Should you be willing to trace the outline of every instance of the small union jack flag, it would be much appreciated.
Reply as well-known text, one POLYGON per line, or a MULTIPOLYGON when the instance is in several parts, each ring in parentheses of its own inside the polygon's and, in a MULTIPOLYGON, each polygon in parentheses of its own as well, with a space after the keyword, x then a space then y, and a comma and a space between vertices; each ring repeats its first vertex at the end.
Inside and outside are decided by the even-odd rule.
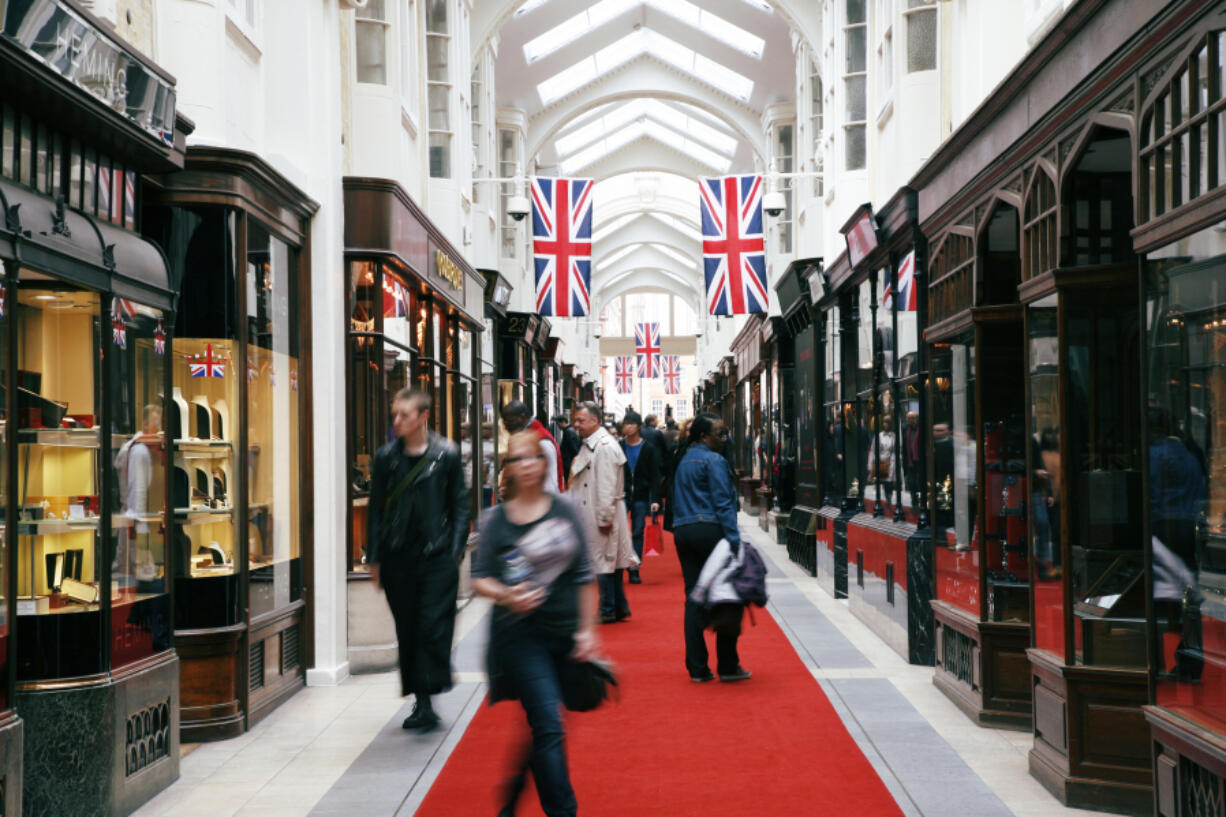
POLYGON ((659 323, 654 321, 649 323, 636 323, 636 332, 637 374, 639 378, 652 379, 659 377, 661 353, 659 323))
POLYGON ((154 335, 154 350, 156 355, 164 355, 166 348, 166 341, 167 337, 162 323, 159 319, 154 335))
POLYGON ((6 300, 6 290, 3 284, 0 284, 0 318, 5 318, 6 300))
POLYGON ((664 355, 662 358, 663 377, 665 382, 665 393, 672 395, 680 394, 681 388, 681 368, 679 355, 664 355))
POLYGON ((618 394, 628 394, 632 393, 634 364, 633 356, 615 356, 615 369, 614 374, 616 390, 618 394))
POLYGON ((298 376, 296 368, 291 368, 290 375, 290 385, 292 391, 298 391, 298 376))
POLYGON ((768 302, 762 208, 762 177, 754 175, 699 179, 700 199, 707 306, 710 315, 729 315, 768 312, 768 302))
POLYGON ((592 179, 533 178, 531 182, 534 262, 537 312, 542 315, 561 317, 585 317, 590 309, 591 258, 592 250, 592 179))
MULTIPOLYGON (((895 301, 895 309, 900 312, 917 310, 917 293, 915 285, 915 253, 913 249, 900 261, 898 269, 898 295, 895 301)), ((887 284, 883 295, 882 306, 889 308, 894 294, 892 284, 887 284)))
POLYGON ((404 286, 397 281, 385 278, 384 282, 383 309, 385 318, 407 318, 409 313, 409 295, 404 286))
POLYGON ((271 363, 269 363, 268 366, 269 386, 275 387, 275 378, 276 376, 275 369, 271 363))
POLYGON ((113 317, 113 340, 115 345, 122 349, 126 349, 126 324, 118 317, 113 317))
POLYGON ((192 378, 209 377, 215 377, 220 378, 224 377, 225 362, 223 358, 215 356, 211 344, 207 344, 205 355, 188 356, 190 374, 192 378))
POLYGON ((254 381, 258 375, 258 371, 249 353, 247 359, 247 378, 248 382, 254 381))

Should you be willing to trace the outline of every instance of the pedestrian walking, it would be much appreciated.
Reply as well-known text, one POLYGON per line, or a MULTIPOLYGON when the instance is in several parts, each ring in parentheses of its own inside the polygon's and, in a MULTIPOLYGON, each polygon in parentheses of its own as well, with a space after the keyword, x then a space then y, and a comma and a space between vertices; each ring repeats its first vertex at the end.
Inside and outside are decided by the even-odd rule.
POLYGON ((596 658, 599 642, 595 627, 597 599, 583 521, 569 500, 546 492, 543 484, 553 476, 532 432, 519 432, 509 439, 506 461, 508 499, 483 515, 472 571, 474 592, 494 600, 487 656, 490 703, 517 699, 523 707, 532 736, 519 757, 500 814, 510 817, 531 769, 542 809, 547 816, 569 817, 576 814, 577 804, 569 776, 561 709, 562 682, 567 662, 596 658))
POLYGON ((573 413, 572 422, 583 443, 573 463, 569 487, 569 493, 585 525, 591 559, 599 588, 601 621, 607 623, 630 618, 631 612, 625 594, 623 576, 625 569, 639 566, 639 561, 633 550, 625 501, 625 456, 620 447, 603 427, 600 407, 591 401, 578 404, 573 413))
POLYGON ((555 425, 559 428, 558 441, 562 463, 563 478, 568 481, 572 463, 579 450, 581 443, 579 435, 570 425, 569 418, 565 415, 559 415, 555 420, 555 425))
POLYGON ((521 401, 515 400, 508 403, 501 408, 501 415, 504 426, 510 435, 525 430, 531 431, 537 436, 540 450, 546 458, 552 479, 546 481, 545 485, 547 492, 560 494, 565 491, 565 483, 561 454, 557 441, 542 422, 532 416, 526 404, 521 401))
POLYGON ((737 647, 741 626, 742 606, 722 605, 714 609, 719 611, 717 621, 689 598, 706 561, 721 539, 726 539, 735 554, 740 546, 737 516, 736 490, 731 471, 721 452, 726 442, 728 432, 724 421, 715 414, 701 413, 690 424, 687 445, 675 473, 673 485, 673 535, 683 577, 685 600, 684 622, 685 664, 692 681, 703 682, 715 679, 708 664, 709 656, 703 633, 706 627, 713 626, 716 633, 717 673, 721 682, 745 681, 752 674, 740 666, 737 647))
MULTIPOLYGON (((629 507, 632 544, 641 566, 644 547, 644 530, 647 514, 655 515, 659 509, 659 503, 662 466, 660 450, 640 434, 641 424, 639 415, 629 409, 624 416, 622 426, 623 436, 621 447, 626 460, 625 470, 626 500, 629 507)), ((641 584, 639 567, 629 568, 629 583, 641 584)))
POLYGON ((369 560, 372 579, 383 588, 395 622, 398 645, 402 696, 414 695, 414 709, 401 725, 407 729, 430 730, 440 723, 430 697, 452 688, 451 655, 459 577, 458 563, 469 529, 470 497, 455 444, 429 431, 432 397, 414 386, 397 392, 392 405, 395 439, 377 450, 373 464, 368 523, 369 560))

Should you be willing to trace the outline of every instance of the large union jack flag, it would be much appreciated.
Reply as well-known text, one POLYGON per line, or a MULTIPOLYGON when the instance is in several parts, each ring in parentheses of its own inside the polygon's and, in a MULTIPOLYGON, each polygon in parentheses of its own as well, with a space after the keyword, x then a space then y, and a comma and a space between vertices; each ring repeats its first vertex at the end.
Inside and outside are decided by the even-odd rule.
MULTIPOLYGON (((898 269, 898 294, 895 300, 895 309, 900 312, 917 310, 917 293, 915 285, 915 253, 913 249, 900 261, 898 269)), ((882 306, 889 308, 894 294, 892 284, 887 284, 883 295, 882 306)))
POLYGON ((225 364, 225 359, 214 354, 211 344, 207 344, 205 355, 188 356, 190 374, 191 378, 210 377, 224 378, 225 364))
POLYGON ((768 312, 768 302, 762 208, 763 185, 761 175, 702 178, 699 183, 703 241, 704 269, 708 310, 712 315, 729 315, 768 312))
POLYGON ((681 390, 681 368, 679 355, 664 355, 662 358, 662 364, 663 376, 665 384, 665 393, 671 395, 679 394, 681 390))
POLYGON ((659 322, 648 323, 636 323, 637 376, 641 378, 650 379, 659 377, 661 352, 659 322))
POLYGON ((614 375, 616 392, 619 394, 632 394, 634 367, 634 361, 633 356, 615 356, 615 366, 614 375))
POLYGON ((409 293, 399 281, 385 276, 383 284, 383 309, 385 318, 407 318, 409 313, 409 293))
POLYGON ((590 311, 591 256, 592 250, 592 195, 593 181, 589 179, 533 178, 531 184, 535 279, 537 312, 542 315, 561 317, 585 317, 590 311))

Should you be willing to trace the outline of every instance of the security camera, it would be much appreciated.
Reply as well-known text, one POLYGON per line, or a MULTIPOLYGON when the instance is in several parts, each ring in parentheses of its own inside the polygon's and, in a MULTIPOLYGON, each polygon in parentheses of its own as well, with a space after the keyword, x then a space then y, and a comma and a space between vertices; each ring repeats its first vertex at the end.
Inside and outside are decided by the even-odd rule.
POLYGON ((521 195, 515 195, 509 199, 507 207, 507 213, 517 222, 524 220, 530 212, 530 204, 527 198, 521 195))
POLYGON ((783 193, 776 191, 766 194, 763 198, 763 208, 767 215, 774 217, 780 216, 786 208, 786 200, 783 193))

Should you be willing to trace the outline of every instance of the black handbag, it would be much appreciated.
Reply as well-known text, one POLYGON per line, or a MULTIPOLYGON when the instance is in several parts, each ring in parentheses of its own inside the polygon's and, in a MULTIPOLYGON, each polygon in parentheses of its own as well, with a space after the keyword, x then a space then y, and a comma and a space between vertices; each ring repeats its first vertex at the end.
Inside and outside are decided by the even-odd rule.
POLYGON ((618 683, 615 673, 610 665, 598 659, 580 662, 572 661, 566 662, 560 680, 563 704, 570 711, 585 712, 597 709, 612 693, 610 687, 616 687, 618 683))

